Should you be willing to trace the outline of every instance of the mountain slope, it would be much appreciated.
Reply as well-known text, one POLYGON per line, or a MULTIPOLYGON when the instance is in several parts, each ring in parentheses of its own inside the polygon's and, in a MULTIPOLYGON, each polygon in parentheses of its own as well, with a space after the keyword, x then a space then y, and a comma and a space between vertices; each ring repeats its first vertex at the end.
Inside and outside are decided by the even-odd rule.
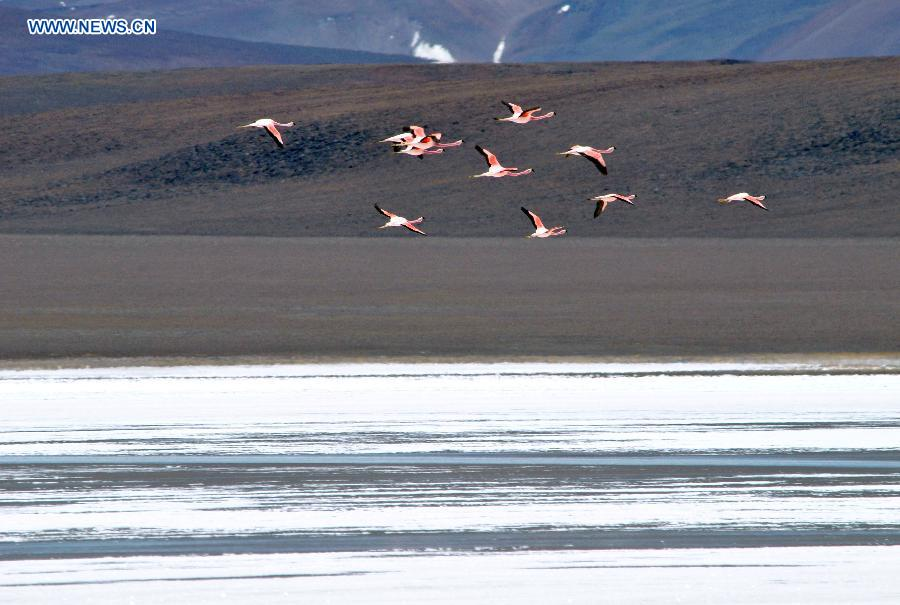
POLYGON ((163 30, 152 36, 34 36, 27 34, 26 21, 40 13, 0 7, 0 74, 18 74, 87 71, 113 71, 272 64, 350 64, 414 62, 419 60, 406 56, 390 55, 326 48, 316 48, 252 42, 163 30))
POLYGON ((158 19, 161 32, 180 31, 259 42, 335 48, 404 55, 439 61, 476 62, 639 60, 699 60, 725 58, 758 60, 890 55, 900 53, 900 5, 894 0, 597 0, 402 0, 388 3, 375 0, 333 0, 327 4, 310 0, 199 0, 186 4, 178 0, 71 0, 62 8, 57 0, 5 0, 13 3, 41 9, 47 16, 66 17, 152 17, 158 19))
POLYGON ((759 52, 784 32, 813 17, 834 0, 760 0, 750 3, 740 0, 687 0, 663 3, 658 0, 612 0, 598 1, 574 0, 565 4, 569 8, 563 12, 554 7, 533 14, 508 36, 507 47, 509 61, 550 61, 563 56, 571 60, 697 60, 714 58, 754 59, 759 52))
POLYGON ((6 144, 0 150, 0 232, 399 236, 375 230, 381 218, 371 205, 427 217, 428 232, 434 235, 521 236, 530 226, 518 208, 524 204, 577 237, 640 236, 898 236, 896 193, 900 171, 900 99, 896 93, 900 58, 760 64, 689 63, 413 66, 277 67, 0 78, 0 124, 6 144), (375 142, 410 123, 424 123, 451 139, 465 138, 464 146, 421 160, 392 154, 389 147, 375 142), (542 106, 559 114, 551 120, 521 126, 493 121, 505 112, 500 98, 542 106), (504 163, 535 170, 535 174, 515 179, 470 179, 485 166, 474 144, 492 149, 504 163), (555 156, 573 144, 615 145, 606 178, 584 160, 555 156), (263 133, 235 128, 263 115, 298 124, 285 132, 286 147, 278 150, 263 133), (610 191, 637 194, 637 206, 614 207, 595 221, 587 197, 610 191), (771 213, 747 206, 718 206, 715 198, 739 191, 767 194, 771 213))
POLYGON ((879 55, 888 56, 900 54, 900 2, 890 2, 883 0, 868 0, 861 2, 846 2, 838 3, 819 13, 812 19, 794 28, 775 41, 756 58, 760 60, 813 59, 840 56, 846 57, 879 55))
POLYGON ((224 0, 192 2, 188 5, 179 0, 121 0, 110 2, 59 7, 57 1, 44 7, 46 15, 56 17, 104 17, 110 14, 125 18, 157 18, 160 31, 180 31, 260 42, 347 49, 390 54, 402 54, 433 60, 466 62, 490 60, 500 40, 516 20, 538 8, 551 4, 551 0, 492 0, 487 2, 471 0, 399 0, 389 3, 376 0, 334 0, 324 3, 307 0, 224 0))

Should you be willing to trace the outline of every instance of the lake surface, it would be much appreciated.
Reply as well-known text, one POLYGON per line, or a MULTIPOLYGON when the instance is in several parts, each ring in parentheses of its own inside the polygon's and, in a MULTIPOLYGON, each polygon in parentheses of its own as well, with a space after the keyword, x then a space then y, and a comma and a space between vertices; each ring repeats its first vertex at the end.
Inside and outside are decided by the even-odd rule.
POLYGON ((715 364, 379 364, 0 371, 0 602, 138 602, 258 602, 389 602, 398 600, 528 602, 597 602, 715 601, 792 603, 804 600, 898 602, 896 564, 900 559, 900 374, 891 366, 861 372, 815 365, 715 364))

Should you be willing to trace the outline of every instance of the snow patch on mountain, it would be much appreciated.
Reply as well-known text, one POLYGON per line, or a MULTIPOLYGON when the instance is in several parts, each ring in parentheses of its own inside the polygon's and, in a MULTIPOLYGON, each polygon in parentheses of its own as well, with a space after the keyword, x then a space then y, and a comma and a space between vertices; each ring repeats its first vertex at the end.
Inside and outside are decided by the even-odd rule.
POLYGON ((504 36, 499 42, 493 54, 493 58, 492 59, 493 63, 501 63, 502 56, 505 49, 506 37, 504 36))
POLYGON ((444 47, 439 44, 431 44, 423 40, 419 31, 415 31, 411 44, 413 57, 431 60, 438 63, 453 63, 456 61, 452 54, 444 47))

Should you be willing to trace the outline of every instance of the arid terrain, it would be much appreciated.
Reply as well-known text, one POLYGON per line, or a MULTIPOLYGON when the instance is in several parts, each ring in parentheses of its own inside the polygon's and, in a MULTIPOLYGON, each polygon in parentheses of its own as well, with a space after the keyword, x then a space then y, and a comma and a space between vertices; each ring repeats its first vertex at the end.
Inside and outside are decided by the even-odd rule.
MULTIPOLYGON (((896 25, 867 26, 896 8, 881 0, 841 8, 832 0, 686 3, 475 0, 315 5, 304 31, 367 33, 353 51, 283 45, 305 3, 277 0, 244 27, 260 0, 185 3, 120 0, 9 0, 50 15, 161 10, 184 23, 207 23, 208 30, 171 30, 150 41, 48 39, 29 71, 84 67, 85 72, 0 77, 0 464, 4 524, 0 529, 0 602, 347 603, 427 603, 589 601, 601 585, 609 602, 798 602, 899 602, 893 561, 900 546, 900 210, 900 57, 756 63, 727 60, 667 63, 413 64, 397 54, 347 58, 372 64, 330 65, 337 55, 362 51, 447 53, 422 21, 442 22, 479 59, 509 30, 509 59, 549 58, 572 39, 588 54, 614 43, 617 24, 638 30, 642 13, 669 28, 657 39, 649 21, 623 52, 679 52, 678 40, 694 40, 705 56, 720 43, 778 54, 881 45, 896 25), (464 144, 423 160, 395 154, 381 140, 415 123, 464 144), (746 40, 703 40, 690 25, 714 27, 716 7, 727 21, 746 19, 746 40), (505 165, 535 170, 522 178, 472 179, 486 167, 475 146, 490 148, 505 165), (494 120, 508 114, 501 99, 556 112, 554 118, 521 126, 494 120), (560 157, 572 144, 613 147, 605 176, 584 159, 560 157), (321 63, 152 70, 160 62, 251 61, 321 63), (533 240, 524 205, 568 231, 565 237, 533 240), (263 116, 294 123, 279 149, 263 130, 238 128, 263 116), (421 222, 427 237, 384 225, 375 204, 421 222), (596 220, 591 195, 635 193, 635 206, 615 202, 596 220), (742 191, 765 196, 769 210, 716 199, 742 191), (862 43, 823 44, 824 31, 868 33, 862 43), (496 12, 520 4, 520 19, 503 22, 496 12), (777 47, 799 29, 795 46, 777 47)), ((1 51, 34 40, 3 38, 0 9, 0 74, 20 62, 1 51)))
POLYGON ((0 233, 50 233, 404 237, 412 234, 378 232, 374 202, 408 216, 425 215, 424 231, 437 236, 520 236, 530 227, 519 206, 535 208, 548 222, 567 225, 573 237, 804 237, 895 236, 900 234, 896 195, 900 170, 900 58, 763 64, 691 63, 399 66, 299 66, 0 78, 0 124, 5 144, 0 151, 0 233), (423 123, 450 139, 465 138, 464 146, 423 160, 392 154, 389 147, 375 142, 410 123, 423 123), (469 179, 485 166, 474 144, 492 149, 505 164, 536 169, 533 175, 516 179, 469 179), (554 119, 522 126, 493 121, 505 112, 501 98, 558 112, 554 119), (603 176, 586 161, 554 155, 575 143, 618 148, 609 158, 609 176, 603 176), (298 124, 285 132, 286 149, 277 149, 262 132, 235 128, 264 115, 298 124), (587 198, 609 190, 637 194, 636 207, 613 207, 597 221, 587 198), (719 207, 715 199, 739 191, 767 194, 771 213, 746 206, 719 207))
POLYGON ((810 353, 896 353, 900 335, 900 245, 897 240, 619 239, 579 238, 532 241, 516 238, 337 238, 26 236, 0 236, 0 359, 10 360, 99 357, 327 359, 497 359, 626 356, 672 358, 810 353))
POLYGON ((900 223, 897 211, 900 59, 795 63, 561 64, 535 66, 294 66, 2 78, 0 123, 5 143, 0 152, 0 356, 6 360, 75 357, 468 358, 733 355, 785 353, 897 353, 900 306, 900 223), (465 145, 422 160, 396 155, 377 141, 410 123, 424 123, 465 145), (485 166, 473 145, 484 144, 508 164, 535 168, 535 174, 515 179, 470 179, 485 166), (559 112, 554 119, 522 126, 494 122, 504 111, 500 98, 559 112), (616 146, 605 177, 586 161, 554 155, 575 143, 616 146), (297 121, 280 150, 260 131, 235 128, 261 116, 297 121), (426 239, 399 228, 383 231, 375 203, 410 217, 425 215, 426 239), (566 238, 526 242, 530 226, 521 205, 570 230, 566 238), (637 194, 636 206, 614 205, 596 220, 587 197, 607 191, 637 194), (742 190, 766 195, 770 213, 745 205, 719 206, 715 198, 742 190))

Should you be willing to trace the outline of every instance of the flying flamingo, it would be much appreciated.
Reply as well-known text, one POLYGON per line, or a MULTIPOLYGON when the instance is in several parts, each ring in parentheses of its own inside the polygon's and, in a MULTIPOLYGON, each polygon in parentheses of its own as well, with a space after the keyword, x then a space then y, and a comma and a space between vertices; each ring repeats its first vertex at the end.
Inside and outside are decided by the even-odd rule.
POLYGON ((383 209, 376 204, 374 206, 377 211, 389 218, 389 222, 378 228, 381 229, 392 227, 404 227, 412 231, 424 235, 428 235, 414 225, 424 222, 424 216, 413 220, 409 220, 383 209))
POLYGON ((764 210, 768 211, 768 208, 761 202, 766 199, 765 195, 752 196, 746 192, 742 192, 730 196, 726 198, 717 199, 719 203, 724 205, 736 201, 746 201, 764 210))
POLYGON ((505 105, 513 112, 511 116, 503 118, 495 118, 496 121, 504 121, 519 124, 524 124, 530 122, 550 118, 556 114, 552 111, 542 115, 535 115, 536 112, 541 110, 541 107, 536 107, 525 110, 519 105, 505 101, 500 101, 505 105))
POLYGON ((494 177, 496 178, 510 176, 514 177, 529 174, 534 170, 530 168, 516 173, 517 167, 504 167, 500 164, 495 155, 488 150, 480 146, 476 145, 476 150, 481 153, 485 157, 489 167, 488 171, 481 174, 475 175, 471 178, 486 177, 494 177))
POLYGON ((294 122, 293 121, 286 123, 279 123, 269 118, 262 119, 258 119, 253 123, 238 127, 242 128, 254 127, 259 128, 264 128, 280 148, 284 147, 282 136, 277 127, 294 127, 294 122))
POLYGON ((603 175, 608 175, 606 163, 602 154, 608 154, 613 152, 616 148, 612 146, 604 150, 597 149, 587 146, 577 145, 573 145, 569 150, 557 155, 572 156, 579 156, 584 157, 593 163, 603 175))
POLYGON ((431 149, 431 144, 426 143, 427 146, 423 147, 419 146, 419 144, 403 145, 401 144, 395 145, 393 149, 395 153, 413 156, 422 159, 426 155, 430 155, 443 153, 443 149, 431 149))
POLYGON ((633 201, 636 197, 634 194, 630 195, 623 195, 616 193, 609 194, 606 194, 590 198, 591 201, 596 201, 597 203, 593 218, 599 217, 601 213, 605 210, 608 204, 615 201, 621 201, 629 204, 634 205, 633 201))
POLYGON ((421 141, 426 135, 424 127, 414 125, 410 125, 408 131, 393 136, 380 141, 378 142, 389 143, 399 143, 408 144, 421 141))
POLYGON ((435 141, 435 146, 441 148, 459 147, 464 141, 462 138, 451 143, 441 143, 439 142, 442 137, 442 133, 437 132, 430 135, 435 141))
POLYGON ((393 147, 412 147, 420 149, 443 148, 457 147, 463 144, 463 140, 462 139, 449 143, 439 143, 443 133, 437 132, 436 133, 432 133, 417 142, 403 143, 395 143, 393 147))
POLYGON ((529 238, 544 238, 556 236, 560 236, 566 233, 566 228, 559 226, 555 226, 548 229, 543 224, 539 216, 522 206, 521 209, 529 218, 535 228, 535 232, 526 236, 529 238))

